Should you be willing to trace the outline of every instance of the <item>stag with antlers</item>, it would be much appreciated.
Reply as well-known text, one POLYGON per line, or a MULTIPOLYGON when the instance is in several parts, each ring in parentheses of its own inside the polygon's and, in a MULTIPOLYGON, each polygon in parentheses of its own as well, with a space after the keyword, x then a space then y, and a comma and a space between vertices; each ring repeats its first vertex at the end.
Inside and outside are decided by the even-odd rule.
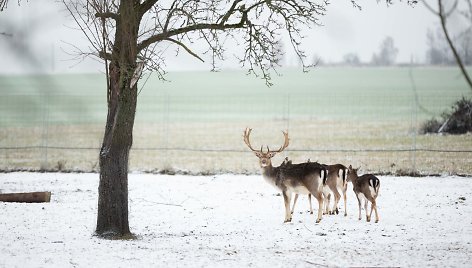
POLYGON ((259 159, 259 163, 262 170, 262 176, 268 183, 274 186, 281 191, 284 199, 285 209, 285 222, 290 222, 292 218, 290 207, 292 193, 301 194, 312 194, 318 201, 319 206, 318 211, 318 216, 316 222, 319 223, 322 217, 323 197, 323 181, 326 177, 326 169, 320 164, 313 162, 308 162, 297 164, 283 164, 277 167, 272 166, 271 158, 285 149, 289 144, 288 132, 283 132, 284 138, 284 143, 277 151, 271 151, 267 145, 267 152, 263 152, 262 145, 260 150, 256 150, 252 147, 249 139, 252 129, 247 128, 244 132, 244 141, 251 151, 253 151, 259 159))

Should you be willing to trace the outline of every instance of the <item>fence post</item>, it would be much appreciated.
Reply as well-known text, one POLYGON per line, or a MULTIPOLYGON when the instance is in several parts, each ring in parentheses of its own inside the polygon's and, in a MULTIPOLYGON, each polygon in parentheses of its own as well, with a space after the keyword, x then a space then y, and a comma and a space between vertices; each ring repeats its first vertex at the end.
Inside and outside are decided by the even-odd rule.
POLYGON ((416 172, 416 155, 417 147, 416 143, 417 133, 417 123, 419 100, 413 75, 413 69, 412 62, 411 60, 409 71, 409 76, 413 91, 413 97, 414 97, 412 105, 411 127, 412 136, 412 154, 411 152, 412 160, 412 172, 416 172))
POLYGON ((47 170, 48 168, 48 136, 49 114, 49 93, 44 93, 43 98, 44 105, 43 112, 43 121, 41 143, 41 152, 40 169, 43 170, 47 170))

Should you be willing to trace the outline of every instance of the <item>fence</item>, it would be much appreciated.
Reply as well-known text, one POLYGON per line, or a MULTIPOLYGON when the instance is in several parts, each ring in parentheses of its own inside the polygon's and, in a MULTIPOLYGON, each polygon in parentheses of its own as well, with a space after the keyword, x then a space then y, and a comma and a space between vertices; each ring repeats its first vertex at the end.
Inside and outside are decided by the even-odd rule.
MULTIPOLYGON (((326 163, 341 163, 361 167, 363 171, 394 173, 410 173, 415 172, 427 174, 447 173, 472 174, 472 144, 470 135, 418 135, 418 129, 425 120, 439 115, 462 95, 463 89, 434 95, 434 91, 421 92, 422 86, 409 84, 407 89, 391 90, 370 90, 369 86, 340 90, 336 89, 286 90, 287 84, 280 88, 257 91, 233 90, 218 92, 199 89, 183 91, 170 89, 155 92, 145 89, 140 93, 134 132, 134 141, 130 158, 130 169, 137 171, 164 172, 186 172, 194 174, 207 174, 228 172, 241 173, 255 173, 258 169, 257 158, 249 152, 242 140, 243 130, 247 127, 254 128, 251 139, 254 146, 267 145, 271 148, 278 148, 284 140, 280 130, 289 130, 290 146, 281 155, 274 158, 274 164, 279 164, 286 155, 295 162, 310 160, 326 163)), ((0 170, 47 170, 98 171, 98 155, 104 128, 106 112, 106 96, 88 85, 82 93, 75 89, 64 92, 56 89, 65 87, 64 82, 43 82, 26 84, 30 91, 12 92, 9 88, 16 83, 3 77, 0 104, 0 170)), ((73 81, 83 81, 75 76, 73 81)), ((77 82, 74 87, 84 86, 77 82)))

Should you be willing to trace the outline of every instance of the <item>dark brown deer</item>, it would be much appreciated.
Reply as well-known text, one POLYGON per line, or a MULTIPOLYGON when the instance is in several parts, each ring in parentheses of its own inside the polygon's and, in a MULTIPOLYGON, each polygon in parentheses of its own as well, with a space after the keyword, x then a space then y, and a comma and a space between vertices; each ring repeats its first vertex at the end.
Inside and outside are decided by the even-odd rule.
POLYGON ((272 167, 271 158, 273 157, 278 153, 282 152, 289 144, 288 132, 283 132, 285 141, 283 145, 276 151, 271 151, 267 146, 267 152, 263 152, 262 147, 261 150, 254 150, 250 143, 250 134, 252 129, 247 128, 244 132, 244 141, 251 151, 253 151, 259 159, 259 163, 262 170, 262 176, 268 183, 274 186, 281 191, 284 199, 285 209, 285 218, 284 222, 290 222, 292 218, 290 207, 292 193, 301 194, 312 194, 318 201, 319 207, 318 212, 317 223, 321 221, 322 216, 323 196, 322 192, 323 188, 323 177, 326 173, 325 168, 317 163, 304 163, 296 164, 286 163, 276 167, 272 167))
POLYGON ((372 211, 375 210, 376 224, 379 220, 379 218, 376 203, 376 199, 379 193, 380 181, 377 177, 371 174, 365 174, 359 177, 357 173, 358 169, 353 169, 351 164, 348 169, 348 173, 347 180, 352 182, 354 192, 358 200, 359 210, 359 220, 361 220, 361 202, 365 201, 364 205, 365 207, 366 218, 367 222, 370 222, 372 211), (368 213, 368 202, 372 203, 370 213, 368 213))

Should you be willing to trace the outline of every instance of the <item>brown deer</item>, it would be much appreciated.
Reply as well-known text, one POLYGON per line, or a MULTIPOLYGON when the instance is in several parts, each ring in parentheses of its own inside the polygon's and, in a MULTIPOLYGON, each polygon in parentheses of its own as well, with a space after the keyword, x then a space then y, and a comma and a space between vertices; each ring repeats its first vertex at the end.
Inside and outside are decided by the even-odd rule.
POLYGON ((322 195, 323 183, 323 174, 326 174, 324 167, 316 163, 304 163, 296 164, 286 163, 276 167, 272 167, 271 158, 273 157, 278 153, 282 152, 289 144, 288 132, 283 132, 285 141, 283 145, 276 151, 271 151, 267 146, 267 152, 262 152, 262 146, 260 151, 253 149, 250 143, 250 134, 253 129, 247 128, 244 132, 244 141, 251 151, 253 151, 259 159, 259 163, 262 170, 262 176, 268 183, 274 186, 281 191, 284 199, 285 209, 285 218, 284 222, 290 222, 292 218, 290 207, 292 193, 301 194, 311 194, 318 200, 319 208, 316 223, 320 223, 322 216, 323 194, 322 195))
MULTIPOLYGON (((347 174, 348 170, 345 166, 340 164, 330 165, 326 165, 322 164, 327 170, 327 177, 323 189, 325 212, 324 214, 330 214, 339 213, 338 204, 340 200, 341 196, 340 192, 342 192, 344 198, 345 216, 347 216, 347 209, 346 211, 347 201, 346 195, 347 189, 347 174), (334 196, 334 203, 333 208, 334 209, 330 210, 330 202, 331 194, 335 195, 334 196)), ((308 196, 310 208, 310 213, 313 214, 312 206, 311 201, 311 195, 309 194, 308 196)), ((296 194, 294 198, 294 201, 292 209, 292 214, 293 214, 298 195, 296 194)))
POLYGON ((361 220, 361 202, 365 201, 364 205, 365 207, 366 218, 367 222, 370 222, 372 211, 375 210, 376 224, 379 220, 379 218, 376 203, 376 199, 379 193, 380 181, 377 177, 371 174, 365 174, 359 177, 357 173, 358 169, 353 169, 351 164, 348 169, 348 173, 347 180, 352 182, 354 192, 358 200, 359 210, 359 220, 361 220), (370 213, 368 213, 368 202, 371 202, 371 208, 370 213))
POLYGON ((338 204, 340 200, 341 196, 341 191, 343 196, 344 202, 344 216, 347 216, 347 198, 346 194, 347 190, 347 179, 348 169, 344 165, 340 164, 335 164, 333 165, 325 165, 328 171, 328 174, 325 186, 324 187, 324 191, 326 210, 326 214, 339 214, 338 204), (331 211, 330 206, 331 192, 334 196, 334 203, 331 211))

